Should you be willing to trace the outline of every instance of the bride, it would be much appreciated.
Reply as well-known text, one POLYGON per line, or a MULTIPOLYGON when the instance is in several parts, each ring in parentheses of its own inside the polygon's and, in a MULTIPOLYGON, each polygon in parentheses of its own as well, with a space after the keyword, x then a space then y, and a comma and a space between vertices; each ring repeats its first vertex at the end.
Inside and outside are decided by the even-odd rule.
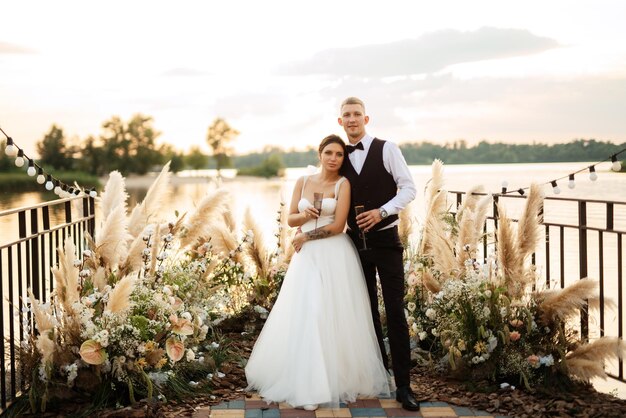
POLYGON ((288 222, 291 227, 302 227, 294 239, 295 253, 288 269, 278 298, 257 340, 245 370, 249 389, 255 389, 266 401, 286 402, 295 407, 314 410, 320 405, 337 408, 340 401, 351 402, 358 396, 389 396, 387 373, 383 364, 372 321, 369 299, 361 267, 355 247, 344 231, 350 204, 350 183, 338 174, 346 155, 346 146, 340 137, 331 135, 323 139, 319 147, 321 173, 298 179, 294 189, 288 222), (321 214, 312 205, 314 193, 323 192, 321 214))

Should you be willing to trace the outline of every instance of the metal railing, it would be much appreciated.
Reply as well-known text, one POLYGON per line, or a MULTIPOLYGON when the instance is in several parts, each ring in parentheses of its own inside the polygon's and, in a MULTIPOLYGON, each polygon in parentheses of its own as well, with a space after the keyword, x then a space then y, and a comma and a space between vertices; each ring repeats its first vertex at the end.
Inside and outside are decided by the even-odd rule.
POLYGON ((86 231, 93 236, 95 228, 95 212, 94 199, 87 196, 61 199, 32 206, 8 210, 0 212, 0 219, 3 223, 0 247, 0 299, 2 300, 0 337, 4 343, 0 347, 0 354, 4 360, 0 365, 0 407, 3 411, 25 388, 25 383, 21 378, 18 359, 18 352, 21 342, 28 337, 28 327, 32 328, 32 317, 24 308, 24 302, 28 296, 28 290, 32 290, 34 296, 42 302, 50 301, 50 295, 54 288, 54 282, 50 267, 56 265, 58 261, 57 248, 63 245, 66 238, 71 236, 78 250, 84 249, 86 231), (7 238, 12 242, 4 243, 7 238))
MULTIPOLYGON (((624 251, 623 238, 626 233, 626 202, 554 197, 550 196, 544 199, 543 221, 544 241, 532 257, 532 262, 536 265, 540 281, 535 284, 536 289, 563 288, 577 279, 590 278, 597 280, 599 285, 598 306, 592 306, 591 315, 588 306, 581 309, 579 331, 583 340, 604 336, 613 336, 624 339, 623 281, 625 268, 623 261, 626 256, 624 251), (614 302, 616 312, 611 308, 614 302)), ((486 259, 490 246, 495 244, 492 234, 497 226, 498 216, 497 203, 504 205, 508 218, 516 220, 524 205, 526 197, 521 195, 501 194, 493 196, 494 201, 484 229, 486 233, 482 242, 481 255, 486 259)), ((619 360, 615 367, 607 366, 607 374, 621 382, 625 382, 623 361, 619 360)), ((462 203, 465 192, 452 191, 447 194, 453 198, 455 208, 462 203)))

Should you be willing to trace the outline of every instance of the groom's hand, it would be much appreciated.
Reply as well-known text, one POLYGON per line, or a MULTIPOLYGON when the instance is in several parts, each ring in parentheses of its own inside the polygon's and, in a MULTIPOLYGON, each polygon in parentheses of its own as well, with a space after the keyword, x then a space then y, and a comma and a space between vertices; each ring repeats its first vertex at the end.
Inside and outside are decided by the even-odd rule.
POLYGON ((367 232, 382 220, 379 209, 373 209, 369 211, 364 212, 356 217, 357 223, 360 229, 361 229, 365 232, 367 232))

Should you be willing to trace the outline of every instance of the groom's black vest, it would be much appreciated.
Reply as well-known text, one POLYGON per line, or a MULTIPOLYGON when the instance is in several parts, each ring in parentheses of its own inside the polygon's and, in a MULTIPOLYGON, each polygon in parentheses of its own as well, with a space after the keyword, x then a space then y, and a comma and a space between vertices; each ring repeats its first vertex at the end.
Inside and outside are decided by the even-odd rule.
MULTIPOLYGON (((383 161, 383 148, 386 141, 374 138, 371 144, 360 174, 356 172, 347 155, 345 159, 340 173, 349 180, 351 185, 351 208, 348 217, 348 225, 350 229, 354 231, 358 230, 354 208, 355 205, 364 205, 366 211, 379 208, 397 195, 397 185, 392 175, 385 169, 383 161)), ((378 230, 390 224, 398 219, 398 215, 391 215, 374 226, 373 230, 378 230)))

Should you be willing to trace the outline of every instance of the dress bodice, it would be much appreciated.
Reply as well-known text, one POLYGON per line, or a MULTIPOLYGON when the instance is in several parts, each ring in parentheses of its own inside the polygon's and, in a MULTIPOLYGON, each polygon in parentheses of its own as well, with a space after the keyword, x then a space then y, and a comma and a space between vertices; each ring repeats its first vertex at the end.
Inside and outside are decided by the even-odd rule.
MULTIPOLYGON (((336 183, 335 190, 335 198, 326 198, 322 199, 322 205, 320 217, 317 220, 317 224, 315 219, 311 219, 301 226, 302 231, 305 232, 318 228, 329 224, 333 222, 335 218, 335 212, 337 204, 337 197, 340 184, 346 178, 342 178, 336 183)), ((298 210, 301 214, 306 208, 313 206, 313 203, 306 198, 302 197, 298 203, 298 210)), ((303 186, 303 191, 306 183, 306 177, 303 186)))

